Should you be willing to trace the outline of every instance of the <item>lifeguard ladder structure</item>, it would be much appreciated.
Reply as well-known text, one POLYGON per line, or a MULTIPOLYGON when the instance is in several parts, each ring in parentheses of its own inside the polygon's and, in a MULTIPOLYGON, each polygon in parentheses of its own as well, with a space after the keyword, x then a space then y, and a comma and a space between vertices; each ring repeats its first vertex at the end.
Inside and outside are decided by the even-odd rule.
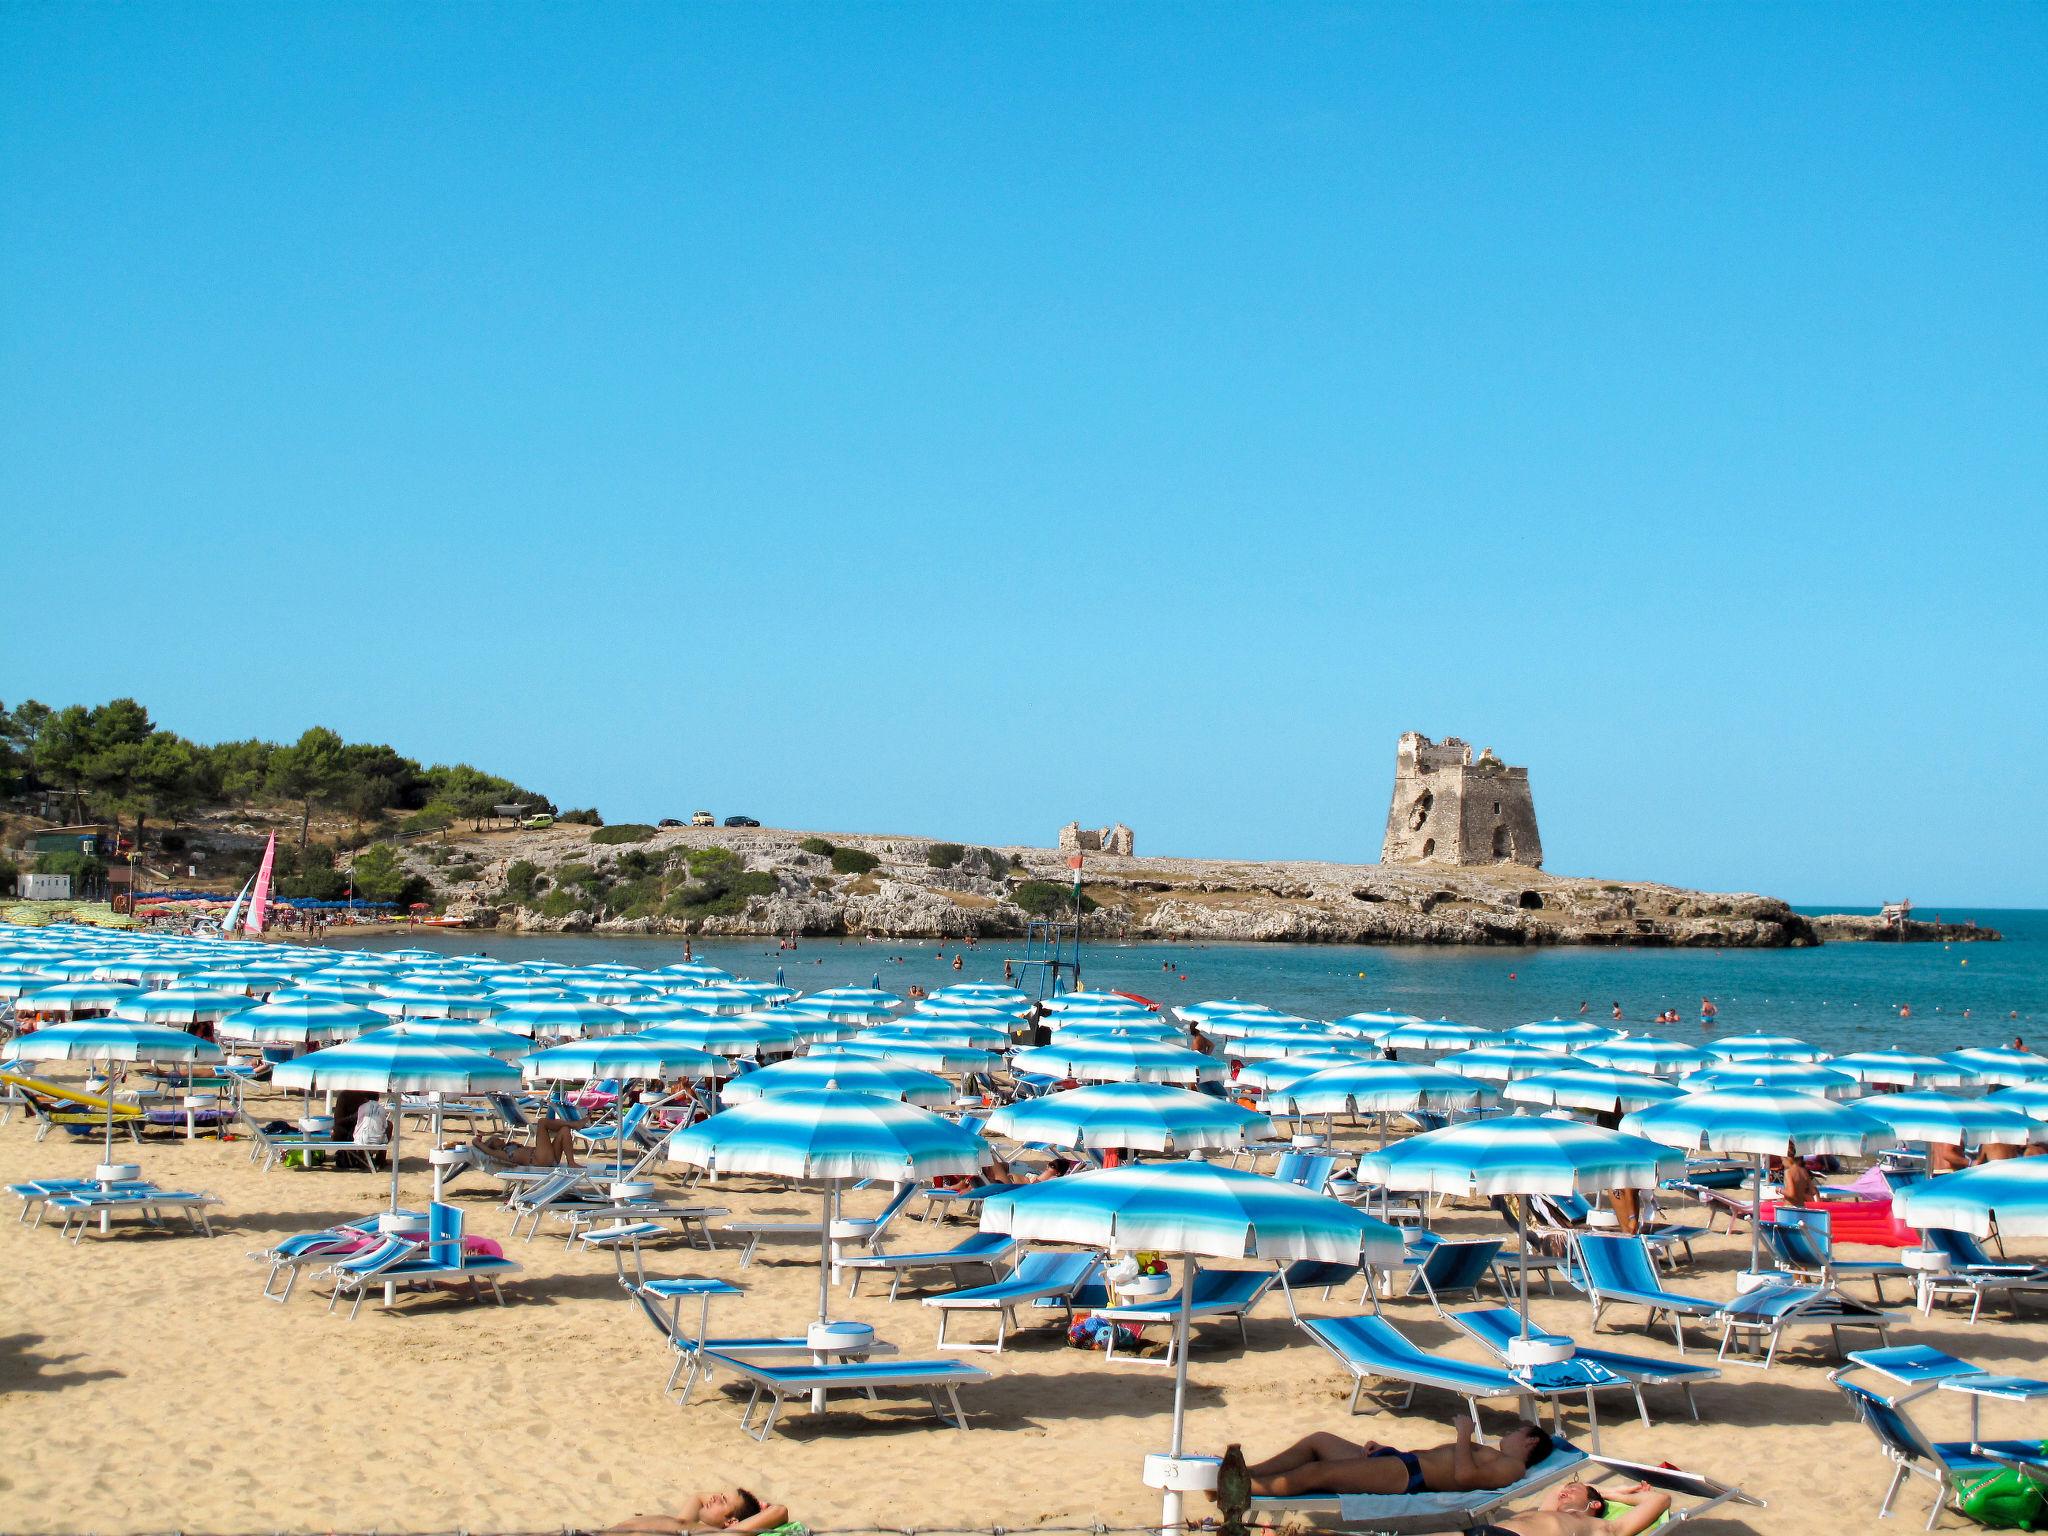
POLYGON ((1069 862, 1074 872, 1072 916, 1027 919, 1024 955, 1016 961, 1013 984, 1036 1004, 1064 993, 1080 990, 1082 956, 1081 855, 1074 855, 1069 862))

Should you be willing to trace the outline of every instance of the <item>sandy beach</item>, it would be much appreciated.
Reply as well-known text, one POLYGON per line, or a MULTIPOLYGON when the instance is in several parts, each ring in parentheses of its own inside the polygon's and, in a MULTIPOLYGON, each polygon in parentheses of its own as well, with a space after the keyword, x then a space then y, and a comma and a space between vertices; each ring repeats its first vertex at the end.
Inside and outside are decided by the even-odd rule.
MULTIPOLYGON (((1141 1456, 1164 1447, 1172 1377, 1156 1366, 1105 1362, 1041 1329, 1001 1356, 970 1356, 994 1375, 963 1395, 974 1427, 965 1437, 906 1406, 789 1418, 766 1445, 742 1435, 733 1401, 712 1391, 681 1410, 660 1397, 667 1361, 653 1331, 623 1296, 607 1257, 565 1250, 560 1234, 507 1246, 524 1268, 504 1309, 448 1295, 414 1295, 350 1322, 304 1285, 284 1307, 260 1299, 261 1267, 244 1257, 284 1235, 378 1208, 385 1179, 327 1170, 258 1172, 244 1143, 157 1141, 140 1151, 146 1176, 224 1197, 213 1240, 125 1227, 72 1248, 52 1230, 5 1225, 0 1251, 11 1315, 0 1346, 1 1524, 28 1531, 559 1529, 671 1508, 684 1491, 735 1480, 787 1505, 813 1527, 1144 1525, 1158 1505, 1138 1477, 1141 1456)), ((1674 1392, 1652 1393, 1649 1431, 1609 1400, 1602 1446, 1619 1455, 1700 1469, 1744 1485, 1771 1505, 1699 1523, 1701 1531, 1812 1532, 1870 1528, 1886 1477, 1875 1447, 1825 1380, 1820 1334, 1807 1334, 1770 1373, 1740 1365, 1698 1391, 1702 1423, 1691 1424, 1674 1392)), ((1194 1353, 1191 1447, 1213 1452, 1236 1440, 1255 1453, 1317 1427, 1419 1446, 1445 1439, 1453 1404, 1425 1395, 1411 1412, 1345 1416, 1350 1384, 1288 1318, 1277 1293, 1251 1322, 1249 1348, 1218 1329, 1194 1353)), ((713 1313, 714 1329, 771 1333, 801 1326, 816 1293, 812 1248, 786 1242, 742 1272, 736 1250, 651 1249, 650 1273, 723 1275, 748 1289, 713 1313)), ((2048 1326, 1991 1317, 1973 1329, 1954 1314, 1898 1332, 1994 1368, 2039 1373, 2048 1326)), ((53 1139, 38 1146, 19 1115, 0 1129, 0 1168, 7 1180, 86 1172, 94 1149, 53 1139)), ((836 1310, 871 1322, 910 1356, 929 1352, 933 1314, 878 1287, 836 1310)), ((750 1215, 804 1219, 813 1197, 749 1180, 722 1181, 714 1201, 750 1215)), ((1729 1295, 1741 1247, 1725 1237, 1703 1245, 1685 1288, 1729 1295)), ((1420 1344, 1480 1358, 1421 1302, 1395 1302, 1388 1311, 1420 1344)), ((474 1175, 454 1186, 472 1232, 508 1240, 509 1216, 474 1175)), ((1937 1437, 1966 1434, 1964 1402, 1937 1396, 1916 1409, 1937 1437)), ((1538 1321, 1586 1336, 1582 1301, 1538 1298, 1538 1321)), ((1659 1355, 1669 1347, 1624 1319, 1614 1346, 1659 1355)), ((2018 1412, 1992 1407, 1987 1433, 2031 1433, 2018 1412)), ((1498 1230, 1490 1212, 1450 1214, 1451 1232, 1498 1230)), ((407 1200, 425 1201, 425 1163, 407 1159, 407 1200)), ((1917 1522, 1926 1511, 1924 1484, 1905 1498, 1903 1514, 1917 1522)), ((1308 1311, 1350 1311, 1342 1298, 1308 1311)))

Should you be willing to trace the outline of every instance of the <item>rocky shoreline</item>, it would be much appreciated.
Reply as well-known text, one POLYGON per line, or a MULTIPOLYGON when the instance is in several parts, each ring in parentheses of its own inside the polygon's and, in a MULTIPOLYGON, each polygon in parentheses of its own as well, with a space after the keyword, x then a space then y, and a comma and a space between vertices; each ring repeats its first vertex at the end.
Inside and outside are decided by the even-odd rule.
MULTIPOLYGON (((717 828, 641 829, 626 841, 593 841, 593 828, 560 825, 537 831, 457 833, 404 846, 405 864, 433 884, 450 917, 506 931, 947 938, 1016 936, 1072 876, 1063 854, 1043 848, 972 848, 923 837, 717 828)), ((1900 937, 1875 931, 1876 919, 1804 916, 1776 898, 1750 893, 1706 893, 1650 883, 1562 877, 1515 866, 1450 868, 1136 857, 1090 854, 1084 875, 1091 933, 1130 940, 1764 948, 1900 937)), ((1995 939, 1992 930, 1948 927, 1905 937, 1995 939)))

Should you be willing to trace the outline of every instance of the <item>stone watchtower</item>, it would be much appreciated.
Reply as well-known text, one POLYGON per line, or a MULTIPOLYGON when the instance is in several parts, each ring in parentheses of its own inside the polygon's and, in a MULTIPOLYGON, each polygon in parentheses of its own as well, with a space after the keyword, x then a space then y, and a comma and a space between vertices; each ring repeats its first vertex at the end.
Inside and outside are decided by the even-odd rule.
POLYGON ((1396 780, 1381 855, 1381 863, 1475 865, 1508 863, 1541 868, 1542 851, 1526 768, 1506 766, 1488 747, 1475 760, 1470 745, 1452 736, 1436 744, 1418 732, 1407 732, 1398 740, 1396 780))

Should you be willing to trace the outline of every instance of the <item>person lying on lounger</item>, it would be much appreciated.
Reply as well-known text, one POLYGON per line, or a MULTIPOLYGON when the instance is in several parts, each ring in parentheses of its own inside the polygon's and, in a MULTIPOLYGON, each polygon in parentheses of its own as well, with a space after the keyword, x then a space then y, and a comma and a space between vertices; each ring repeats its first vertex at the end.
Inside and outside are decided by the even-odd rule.
POLYGON ((551 1167, 558 1166, 575 1167, 574 1142, 567 1121, 549 1117, 536 1123, 534 1127, 535 1145, 529 1148, 496 1133, 479 1134, 474 1139, 475 1145, 490 1156, 513 1166, 551 1167))
POLYGON ((778 1504, 763 1505, 757 1496, 742 1487, 697 1493, 688 1497, 675 1516, 642 1516, 611 1526, 605 1536, 683 1536, 687 1533, 712 1531, 765 1532, 789 1522, 788 1509, 778 1504))
POLYGON ((1454 1420, 1455 1441, 1419 1451, 1400 1450, 1372 1441, 1356 1443, 1327 1432, 1314 1433, 1271 1458, 1248 1467, 1256 1495, 1288 1497, 1313 1494, 1453 1492, 1502 1488, 1517 1482, 1552 1450, 1552 1437, 1538 1425, 1525 1421, 1503 1436, 1497 1448, 1475 1443, 1475 1422, 1467 1415, 1454 1420))
POLYGON ((1538 1510, 1504 1516, 1501 1521, 1475 1527, 1470 1536, 1637 1536, 1651 1529, 1670 1510, 1670 1495, 1640 1483, 1620 1494, 1607 1494, 1579 1480, 1564 1483, 1550 1493, 1538 1510))

